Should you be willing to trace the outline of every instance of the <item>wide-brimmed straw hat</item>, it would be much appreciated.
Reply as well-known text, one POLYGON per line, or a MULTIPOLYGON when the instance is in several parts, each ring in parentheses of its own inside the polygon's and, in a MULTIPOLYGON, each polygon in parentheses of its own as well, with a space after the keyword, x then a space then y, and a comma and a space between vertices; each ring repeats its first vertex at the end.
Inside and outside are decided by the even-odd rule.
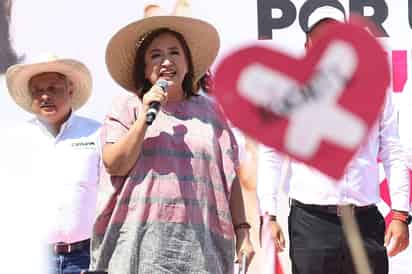
POLYGON ((106 51, 106 63, 110 74, 117 83, 128 91, 136 91, 133 77, 136 52, 140 45, 144 36, 151 32, 161 28, 166 28, 179 33, 183 36, 191 53, 191 57, 194 69, 194 80, 198 81, 210 67, 217 55, 220 43, 217 30, 210 24, 204 21, 187 16, 187 14, 161 15, 155 14, 129 24, 118 31, 111 39, 108 44, 106 51))
POLYGON ((71 82, 73 90, 72 101, 72 109, 76 110, 86 103, 91 94, 92 86, 92 79, 91 74, 87 67, 82 63, 73 59, 59 59, 56 55, 48 54, 43 54, 30 63, 24 64, 17 64, 8 68, 6 75, 7 86, 11 96, 16 103, 25 110, 32 113, 33 112, 31 107, 32 101, 31 95, 29 89, 29 82, 32 77, 36 75, 48 72, 56 72, 65 75, 71 82))

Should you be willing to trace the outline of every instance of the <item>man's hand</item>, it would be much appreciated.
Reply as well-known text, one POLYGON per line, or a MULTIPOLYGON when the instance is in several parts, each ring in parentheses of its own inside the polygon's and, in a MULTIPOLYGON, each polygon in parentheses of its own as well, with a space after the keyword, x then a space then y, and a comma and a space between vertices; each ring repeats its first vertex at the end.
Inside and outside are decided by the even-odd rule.
POLYGON ((409 244, 409 234, 408 225, 405 223, 399 220, 392 220, 388 228, 387 229, 385 237, 385 246, 388 247, 392 247, 388 251, 388 256, 392 257, 396 255, 407 248, 409 244))
POLYGON ((276 250, 276 251, 281 252, 284 250, 285 246, 285 240, 284 235, 280 226, 278 222, 274 220, 270 220, 268 223, 268 224, 270 228, 271 235, 275 244, 276 250))

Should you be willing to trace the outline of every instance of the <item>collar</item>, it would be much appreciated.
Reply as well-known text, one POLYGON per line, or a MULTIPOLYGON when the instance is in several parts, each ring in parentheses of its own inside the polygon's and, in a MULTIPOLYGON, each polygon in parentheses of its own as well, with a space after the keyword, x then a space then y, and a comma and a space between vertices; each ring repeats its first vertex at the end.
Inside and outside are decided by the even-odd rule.
POLYGON ((60 138, 64 131, 72 125, 75 115, 73 112, 72 110, 67 120, 61 125, 60 130, 56 136, 53 135, 53 131, 49 124, 48 124, 41 120, 37 117, 35 117, 34 121, 37 126, 39 127, 43 134, 51 138, 56 140, 60 138))

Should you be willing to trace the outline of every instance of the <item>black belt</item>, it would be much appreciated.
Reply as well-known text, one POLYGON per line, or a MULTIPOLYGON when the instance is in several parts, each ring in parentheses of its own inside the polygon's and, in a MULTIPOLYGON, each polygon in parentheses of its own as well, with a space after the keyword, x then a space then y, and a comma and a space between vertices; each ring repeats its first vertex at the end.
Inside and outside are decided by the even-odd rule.
MULTIPOLYGON (((333 205, 324 205, 306 204, 294 199, 291 199, 291 205, 294 206, 301 208, 320 212, 341 216, 342 208, 344 206, 333 205)), ((353 214, 356 214, 370 210, 375 210, 377 209, 376 205, 373 204, 364 206, 357 206, 350 204, 345 206, 348 206, 353 214)))
POLYGON ((73 243, 67 243, 61 242, 55 243, 50 246, 51 249, 54 254, 68 254, 76 251, 85 250, 89 250, 90 248, 90 238, 85 240, 73 243))

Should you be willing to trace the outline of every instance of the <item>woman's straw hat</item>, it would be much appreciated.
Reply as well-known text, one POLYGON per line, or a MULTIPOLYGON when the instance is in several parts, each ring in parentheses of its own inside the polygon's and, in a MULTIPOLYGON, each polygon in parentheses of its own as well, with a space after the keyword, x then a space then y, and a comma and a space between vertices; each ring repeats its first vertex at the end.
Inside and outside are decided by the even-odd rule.
POLYGON ((135 87, 133 77, 136 52, 141 44, 143 37, 151 32, 161 28, 166 28, 179 33, 183 36, 190 50, 194 69, 194 80, 198 81, 211 66, 217 55, 220 43, 217 30, 210 24, 204 21, 186 16, 175 14, 184 11, 187 13, 187 9, 177 8, 174 15, 159 15, 155 12, 144 18, 129 24, 118 31, 110 40, 106 50, 106 63, 110 74, 115 81, 126 90, 135 91, 135 87))

